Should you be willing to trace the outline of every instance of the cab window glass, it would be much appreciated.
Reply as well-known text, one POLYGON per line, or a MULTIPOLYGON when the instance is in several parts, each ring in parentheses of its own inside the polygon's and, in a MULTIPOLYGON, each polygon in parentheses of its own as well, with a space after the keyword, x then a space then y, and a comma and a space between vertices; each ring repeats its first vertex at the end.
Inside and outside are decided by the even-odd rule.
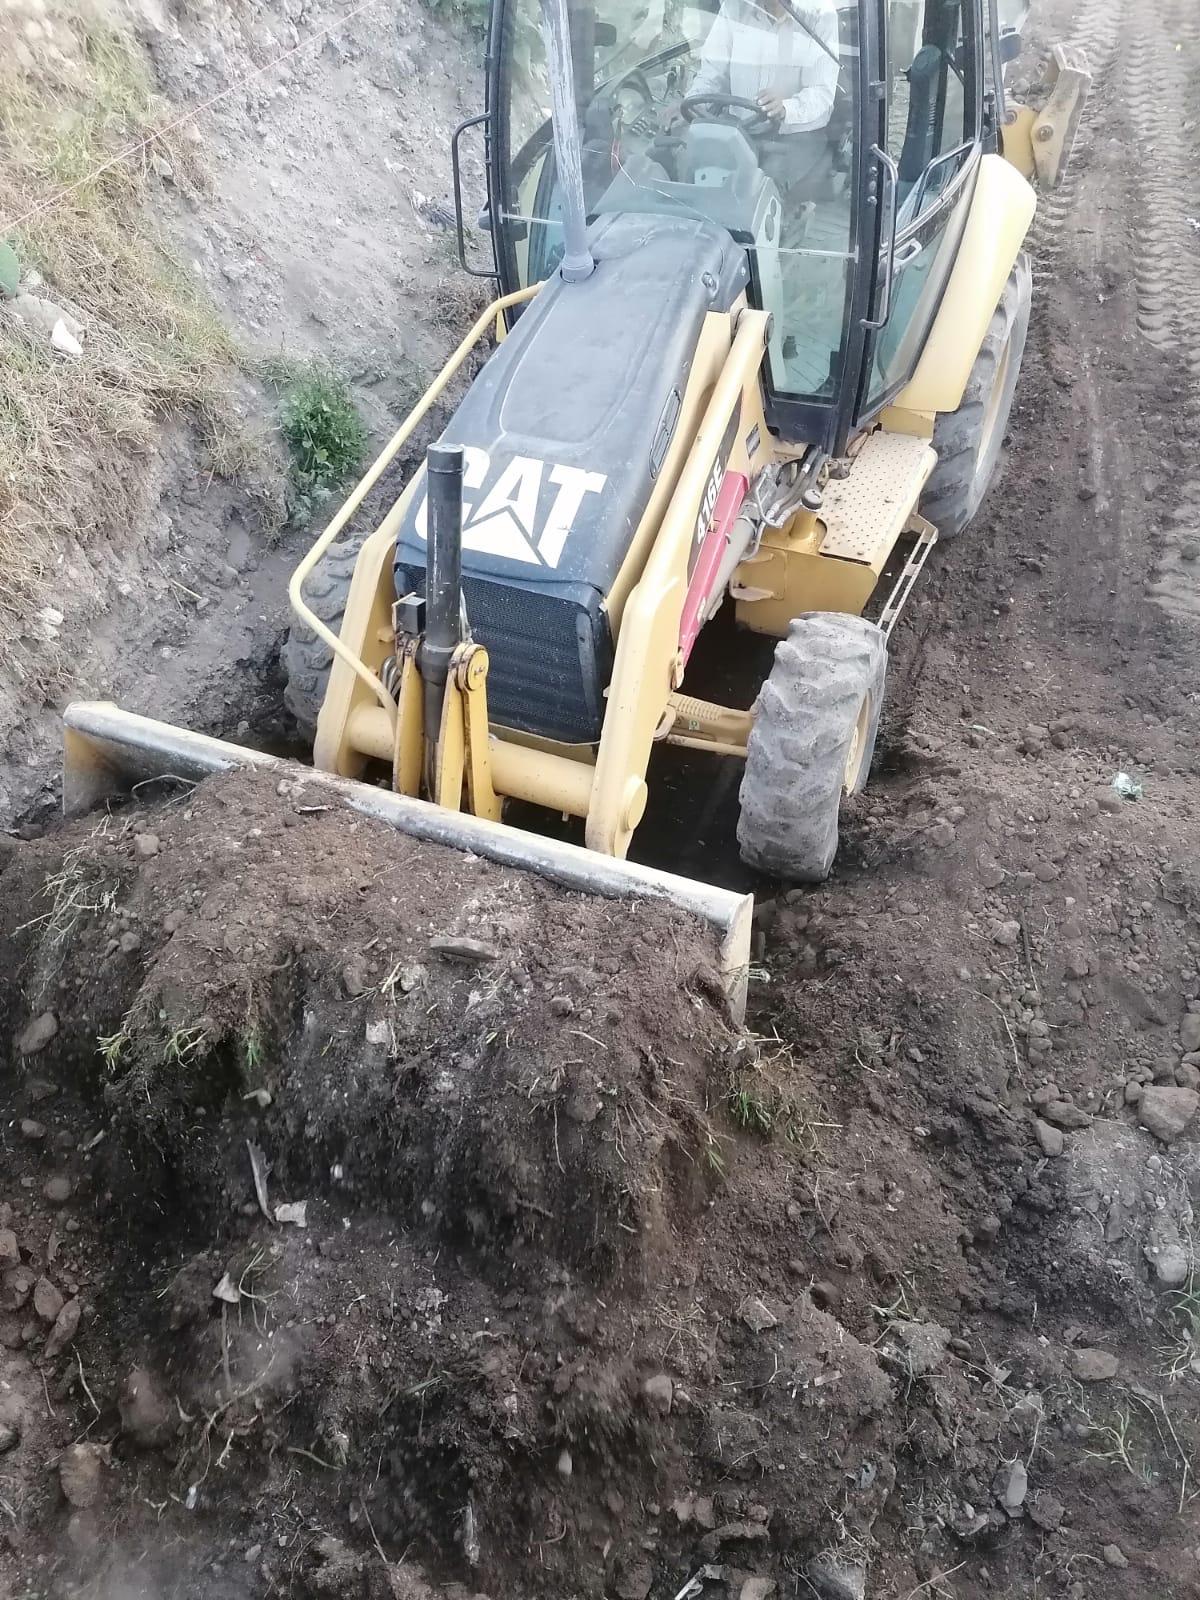
MULTIPOLYGON (((825 0, 724 0, 698 4, 669 0, 599 0, 599 4, 572 4, 570 15, 577 109, 582 133, 585 200, 592 219, 616 212, 699 215, 728 230, 749 252, 760 303, 775 314, 768 360, 777 392, 814 399, 832 398, 838 379, 854 253, 852 198, 858 69, 857 4, 825 0)), ((508 231, 519 275, 526 282, 546 277, 561 255, 562 240, 539 0, 511 0, 507 15, 509 152, 500 225, 508 231)))
POLYGON ((911 215, 919 213, 940 194, 960 167, 954 157, 975 135, 967 90, 970 40, 967 24, 967 0, 888 0, 888 147, 899 168, 901 209, 911 215))

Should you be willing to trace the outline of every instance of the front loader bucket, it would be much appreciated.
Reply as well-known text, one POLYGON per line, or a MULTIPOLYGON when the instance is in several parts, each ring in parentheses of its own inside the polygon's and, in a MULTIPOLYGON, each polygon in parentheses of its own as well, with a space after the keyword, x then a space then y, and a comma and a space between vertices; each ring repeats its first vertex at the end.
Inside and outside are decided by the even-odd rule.
POLYGON ((488 860, 550 879, 564 888, 607 898, 646 898, 666 901, 710 926, 718 938, 721 978, 735 1019, 741 1021, 745 1008, 753 898, 748 896, 458 812, 125 711, 107 702, 75 702, 65 710, 63 813, 75 817, 146 782, 171 778, 194 782, 216 773, 248 767, 277 773, 294 784, 310 785, 317 797, 335 797, 351 808, 419 839, 473 853, 488 860))

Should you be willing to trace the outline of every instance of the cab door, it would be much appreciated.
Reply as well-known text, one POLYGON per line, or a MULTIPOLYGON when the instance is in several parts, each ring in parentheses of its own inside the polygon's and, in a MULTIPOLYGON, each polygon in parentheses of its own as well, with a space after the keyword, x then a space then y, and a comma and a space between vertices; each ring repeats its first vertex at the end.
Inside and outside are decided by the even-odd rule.
POLYGON ((884 115, 880 147, 876 150, 882 190, 890 195, 890 204, 882 205, 874 301, 867 323, 869 337, 859 401, 859 422, 866 422, 891 400, 912 375, 939 307, 970 207, 982 151, 983 30, 980 24, 980 0, 880 0, 884 115))

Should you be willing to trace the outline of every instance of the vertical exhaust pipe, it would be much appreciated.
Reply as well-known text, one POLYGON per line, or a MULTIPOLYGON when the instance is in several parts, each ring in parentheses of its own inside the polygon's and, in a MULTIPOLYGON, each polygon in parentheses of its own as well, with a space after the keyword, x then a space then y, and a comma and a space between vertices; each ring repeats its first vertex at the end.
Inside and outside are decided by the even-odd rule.
POLYGON ((595 264, 586 240, 586 212, 583 186, 581 140, 574 90, 574 74, 569 29, 568 0, 542 0, 542 23, 552 101, 552 117, 557 171, 562 190, 564 249, 560 270, 562 278, 569 283, 585 281, 592 274, 595 264))
POLYGON ((451 659, 463 639, 461 583, 462 567, 462 496, 464 452, 460 445, 433 444, 427 450, 427 559, 425 625, 419 666, 424 684, 426 738, 434 746, 441 724, 442 708, 451 659))

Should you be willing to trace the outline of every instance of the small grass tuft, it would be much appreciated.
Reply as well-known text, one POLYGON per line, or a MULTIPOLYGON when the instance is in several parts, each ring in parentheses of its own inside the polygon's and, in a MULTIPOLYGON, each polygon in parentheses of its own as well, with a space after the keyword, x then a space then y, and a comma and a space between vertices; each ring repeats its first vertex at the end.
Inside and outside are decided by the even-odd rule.
POLYGON ((34 928, 40 929, 52 947, 60 947, 66 943, 82 920, 110 913, 116 905, 117 885, 104 879, 92 858, 93 840, 107 831, 107 822, 103 822, 94 832, 90 839, 64 854, 57 870, 47 875, 41 891, 42 898, 50 902, 50 907, 19 926, 18 933, 34 928))
POLYGON ((206 1030, 199 1026, 176 1028, 167 1038, 163 1047, 163 1062, 168 1065, 182 1065, 203 1051, 207 1038, 206 1030))
POLYGON ((723 1181, 727 1172, 727 1163, 718 1137, 712 1130, 707 1130, 702 1155, 703 1164, 709 1176, 718 1181, 723 1181))
POLYGON ((274 361, 262 369, 264 376, 281 390, 280 427, 289 450, 291 466, 291 513, 293 522, 303 523, 312 519, 313 513, 353 476, 366 454, 367 433, 346 382, 319 360, 304 364, 274 361))
POLYGON ((755 1132, 768 1137, 775 1127, 775 1114, 770 1105, 755 1089, 743 1085, 732 1090, 728 1102, 731 1117, 737 1126, 747 1132, 755 1132))
POLYGON ((1176 1376, 1185 1369, 1191 1368, 1200 1358, 1200 1277, 1193 1271, 1184 1287, 1172 1293, 1169 1302, 1169 1313, 1174 1337, 1171 1352, 1170 1376, 1176 1376))
POLYGON ((244 1071, 248 1080, 257 1078, 264 1058, 264 1049, 261 1036, 257 1028, 250 1026, 242 1036, 242 1056, 244 1071))
POLYGON ((132 1037, 123 1023, 121 1028, 109 1035, 101 1035, 97 1037, 97 1053, 102 1057, 107 1071, 111 1074, 118 1070, 132 1041, 132 1037))
POLYGON ((777 1039, 751 1039, 747 1048, 735 1053, 724 1098, 727 1111, 736 1128, 769 1140, 778 1136, 802 1159, 820 1159, 822 1135, 840 1126, 828 1119, 823 1106, 809 1107, 797 1093, 798 1087, 803 1093, 805 1073, 789 1052, 777 1039))
POLYGON ((1140 1483, 1149 1486, 1153 1481, 1153 1473, 1146 1462, 1137 1458, 1138 1447, 1132 1404, 1120 1404, 1108 1420, 1097 1420, 1085 1411, 1088 1446, 1083 1453, 1087 1458, 1120 1468, 1140 1483))

